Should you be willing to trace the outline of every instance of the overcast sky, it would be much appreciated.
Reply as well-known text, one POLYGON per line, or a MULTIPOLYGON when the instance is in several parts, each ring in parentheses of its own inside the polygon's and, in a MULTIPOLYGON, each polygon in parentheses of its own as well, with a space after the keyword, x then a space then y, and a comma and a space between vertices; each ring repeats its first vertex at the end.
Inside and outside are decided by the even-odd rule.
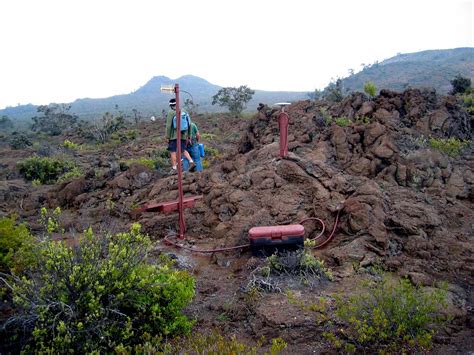
POLYGON ((459 0, 285 0, 181 0, 177 1, 149 0, 76 0, 0 0, 0 108, 30 103, 71 102, 78 98, 97 98, 129 93, 136 90, 154 76, 164 75, 173 79, 188 74, 199 76, 216 85, 225 86, 247 85, 253 89, 281 91, 310 91, 324 88, 332 78, 348 76, 348 69, 360 70, 362 65, 384 60, 399 53, 473 46, 473 1, 459 0))

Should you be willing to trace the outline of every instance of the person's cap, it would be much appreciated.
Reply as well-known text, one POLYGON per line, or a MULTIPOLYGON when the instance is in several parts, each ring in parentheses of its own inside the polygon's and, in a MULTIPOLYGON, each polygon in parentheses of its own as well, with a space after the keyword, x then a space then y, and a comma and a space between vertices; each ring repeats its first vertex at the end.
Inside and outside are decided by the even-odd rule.
POLYGON ((176 104, 176 100, 177 99, 173 98, 169 100, 169 106, 175 106, 176 104))

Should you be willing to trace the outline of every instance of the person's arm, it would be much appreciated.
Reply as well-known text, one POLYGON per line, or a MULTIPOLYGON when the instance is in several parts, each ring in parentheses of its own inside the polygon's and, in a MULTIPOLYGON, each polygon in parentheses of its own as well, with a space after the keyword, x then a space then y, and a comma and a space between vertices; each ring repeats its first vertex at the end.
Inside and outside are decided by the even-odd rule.
POLYGON ((172 139, 172 119, 173 115, 170 111, 170 113, 168 113, 166 121, 166 137, 168 140, 172 139))

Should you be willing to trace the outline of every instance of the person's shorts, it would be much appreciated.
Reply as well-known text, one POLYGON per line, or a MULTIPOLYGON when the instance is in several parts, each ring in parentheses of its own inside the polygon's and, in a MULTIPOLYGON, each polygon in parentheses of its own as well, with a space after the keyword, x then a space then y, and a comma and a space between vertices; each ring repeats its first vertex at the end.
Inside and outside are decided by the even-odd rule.
MULTIPOLYGON (((173 140, 169 140, 168 146, 167 150, 171 152, 176 152, 177 150, 177 140, 175 139, 173 140)), ((186 148, 186 140, 181 140, 181 150, 183 153, 186 148)))

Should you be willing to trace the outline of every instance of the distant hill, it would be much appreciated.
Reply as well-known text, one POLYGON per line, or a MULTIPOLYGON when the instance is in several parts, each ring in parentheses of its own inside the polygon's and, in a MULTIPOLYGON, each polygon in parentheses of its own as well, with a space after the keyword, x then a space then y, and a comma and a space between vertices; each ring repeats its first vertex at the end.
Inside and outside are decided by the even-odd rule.
MULTIPOLYGON (((189 92, 192 96, 194 103, 199 105, 199 112, 210 112, 223 111, 226 109, 218 106, 212 106, 212 96, 216 94, 222 87, 211 83, 201 78, 191 75, 187 75, 176 79, 171 79, 164 76, 158 76, 154 77, 141 87, 130 94, 113 96, 108 98, 96 99, 86 98, 77 100, 71 103, 71 111, 83 119, 89 119, 97 117, 108 111, 113 113, 119 111, 127 113, 131 113, 133 109, 137 110, 144 116, 159 115, 163 109, 168 110, 168 101, 172 96, 169 94, 159 92, 161 85, 179 83, 182 92, 180 97, 183 103, 188 98, 192 97, 183 91, 189 92)), ((248 105, 248 110, 255 110, 260 102, 270 105, 276 102, 287 101, 295 101, 308 98, 307 92, 276 92, 256 90, 253 98, 248 105)), ((0 111, 0 116, 5 115, 15 120, 28 120, 37 114, 37 106, 31 105, 22 105, 15 107, 9 107, 0 111)))
POLYGON ((366 66, 362 71, 343 79, 343 85, 346 90, 353 91, 363 91, 363 87, 366 82, 371 81, 380 89, 384 88, 397 91, 401 91, 409 87, 433 87, 440 93, 444 94, 448 93, 451 88, 450 81, 457 75, 468 77, 474 82, 474 48, 455 48, 457 49, 437 50, 429 50, 415 53, 401 54, 370 66, 366 66))

